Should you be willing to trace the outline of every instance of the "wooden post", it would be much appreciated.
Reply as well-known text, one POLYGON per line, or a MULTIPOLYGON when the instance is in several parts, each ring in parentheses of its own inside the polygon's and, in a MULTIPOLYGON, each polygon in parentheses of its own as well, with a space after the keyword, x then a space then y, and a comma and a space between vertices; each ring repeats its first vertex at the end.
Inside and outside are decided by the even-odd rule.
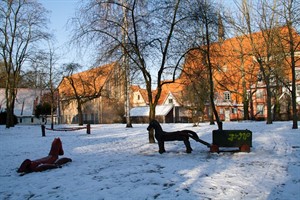
POLYGON ((42 135, 43 137, 47 136, 45 134, 45 125, 41 125, 42 135))
POLYGON ((87 124, 87 134, 90 134, 91 133, 91 129, 90 124, 87 124))

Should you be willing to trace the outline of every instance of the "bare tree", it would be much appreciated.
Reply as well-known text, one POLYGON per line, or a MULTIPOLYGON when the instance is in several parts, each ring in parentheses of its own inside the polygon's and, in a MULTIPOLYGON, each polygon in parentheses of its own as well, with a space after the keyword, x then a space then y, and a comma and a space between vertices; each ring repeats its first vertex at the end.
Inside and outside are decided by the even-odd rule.
POLYGON ((49 113, 51 116, 51 128, 53 129, 54 116, 54 112, 57 107, 57 98, 56 87, 61 79, 61 76, 58 69, 56 68, 57 56, 55 53, 55 50, 49 39, 47 42, 48 49, 38 51, 31 56, 28 62, 29 66, 26 67, 26 71, 22 73, 20 82, 18 86, 32 88, 40 90, 41 94, 44 94, 42 101, 46 101, 51 107, 51 112, 49 113), (50 90, 49 94, 41 91, 50 90))
POLYGON ((10 0, 5 0, 0 2, 0 17, 1 21, 0 28, 0 41, 1 50, 0 55, 4 62, 6 75, 6 92, 5 90, 6 100, 7 118, 6 127, 9 128, 14 126, 13 120, 14 104, 17 92, 17 89, 20 77, 21 68, 30 55, 30 52, 35 49, 34 44, 48 36, 43 31, 46 25, 46 21, 45 14, 47 13, 40 3, 35 2, 37 1, 19 0, 12 1, 10 0))
POLYGON ((292 107, 293 117, 292 115, 293 122, 292 129, 298 129, 297 103, 296 100, 296 74, 295 70, 296 66, 296 63, 300 61, 300 58, 296 56, 296 52, 297 52, 300 46, 299 31, 300 19, 299 15, 300 11, 300 2, 295 0, 280 0, 281 6, 278 11, 278 15, 280 15, 282 19, 282 23, 287 29, 287 33, 280 35, 281 39, 282 49, 287 56, 285 56, 287 62, 290 67, 292 79, 292 86, 291 90, 292 98, 292 107), (298 31, 294 28, 298 26, 298 31), (288 46, 288 48, 285 47, 288 46))
MULTIPOLYGON (((128 128, 132 127, 132 125, 130 115, 130 82, 131 84, 130 77, 130 69, 128 57, 126 54, 126 49, 122 48, 123 60, 122 62, 124 66, 125 84, 125 93, 124 91, 125 97, 125 109, 126 123, 126 127, 128 128)), ((127 8, 127 4, 126 0, 123 0, 123 4, 124 6, 122 7, 123 15, 123 25, 124 29, 122 29, 122 37, 123 35, 122 41, 123 45, 121 46, 125 47, 127 44, 128 43, 126 35, 127 35, 128 31, 128 25, 129 27, 128 20, 128 14, 129 10, 127 8)))
POLYGON ((47 53, 42 50, 40 50, 40 51, 32 53, 30 57, 27 62, 28 66, 24 69, 26 70, 22 70, 20 76, 19 87, 24 87, 38 89, 42 90, 46 89, 47 80, 46 82, 47 71, 46 73, 47 59, 48 59, 46 54, 47 53))
POLYGON ((46 42, 48 43, 47 61, 47 69, 46 67, 48 77, 47 84, 47 89, 51 90, 50 91, 50 95, 51 115, 51 129, 55 128, 54 127, 54 112, 57 107, 57 92, 56 87, 58 84, 59 79, 60 81, 61 75, 59 75, 59 71, 56 67, 56 63, 58 59, 57 55, 56 55, 54 46, 51 42, 51 41, 46 42))
MULTIPOLYGON (((181 99, 180 100, 183 107, 190 111, 192 119, 195 127, 200 122, 200 118, 204 119, 206 103, 209 102, 209 89, 208 70, 202 69, 200 67, 196 67, 191 69, 186 76, 188 76, 188 77, 185 82, 181 83, 185 85, 181 95, 181 99)), ((189 59, 190 62, 198 62, 196 61, 190 61, 194 59, 190 58, 189 59)), ((198 57, 194 58, 198 60, 198 57)))
POLYGON ((237 8, 232 10, 227 11, 223 19, 227 22, 227 29, 231 28, 232 33, 229 30, 229 34, 234 37, 228 40, 226 45, 221 45, 221 52, 226 48, 226 52, 222 52, 220 58, 221 58, 221 62, 226 63, 226 71, 231 71, 223 74, 222 75, 220 80, 218 80, 218 86, 221 88, 236 94, 236 96, 240 96, 242 98, 244 115, 244 120, 253 119, 255 116, 253 104, 253 95, 256 91, 256 87, 254 88, 253 86, 257 85, 259 69, 256 63, 253 58, 251 45, 249 45, 250 39, 248 28, 249 23, 246 19, 250 19, 250 12, 248 4, 244 0, 243 3, 236 3, 237 8), (230 87, 234 84, 234 88, 230 87))
POLYGON ((120 66, 116 63, 109 64, 99 67, 95 68, 79 73, 74 73, 82 67, 76 63, 70 63, 64 65, 65 75, 62 80, 59 87, 61 97, 61 101, 65 104, 69 104, 75 101, 76 103, 78 114, 78 124, 83 126, 83 105, 88 102, 92 100, 100 97, 104 97, 110 100, 114 100, 120 96, 118 89, 114 87, 120 84, 115 83, 118 82, 120 78, 117 68, 120 66))
POLYGON ((219 129, 222 130, 222 123, 217 112, 215 104, 215 97, 214 80, 213 75, 216 68, 212 61, 212 55, 216 54, 212 48, 212 44, 218 41, 220 34, 224 36, 224 32, 222 33, 218 32, 220 22, 219 15, 216 8, 214 7, 213 2, 205 0, 198 0, 193 4, 191 4, 191 7, 193 19, 196 24, 196 28, 199 30, 194 32, 199 38, 194 41, 198 42, 196 48, 200 52, 201 56, 200 60, 202 61, 202 65, 206 66, 208 74, 209 86, 209 99, 210 105, 212 112, 210 116, 210 120, 211 124, 214 124, 214 118, 216 121, 219 129))
MULTIPOLYGON (((88 100, 84 98, 82 94, 82 88, 85 90, 86 80, 83 80, 81 76, 79 74, 77 78, 73 76, 74 72, 79 70, 81 67, 79 64, 75 63, 68 63, 70 64, 65 64, 65 66, 64 67, 67 74, 64 78, 63 77, 62 83, 67 82, 64 84, 68 84, 70 86, 73 93, 73 95, 68 98, 68 101, 72 100, 74 97, 77 103, 78 119, 78 123, 79 125, 83 125, 83 118, 82 105, 88 100), (81 87, 78 87, 79 84, 81 87)), ((83 92, 84 93, 85 91, 84 90, 83 92)))
MULTIPOLYGON (((125 55, 128 57, 129 62, 132 72, 138 70, 144 80, 148 96, 150 111, 149 116, 149 120, 155 119, 155 109, 161 94, 163 85, 174 82, 181 64, 186 53, 190 51, 194 44, 191 38, 195 38, 194 33, 187 31, 190 27, 191 17, 186 5, 188 3, 192 4, 192 2, 183 0, 169 1, 161 1, 157 0, 151 1, 136 1, 138 0, 126 1, 97 1, 93 0, 86 4, 80 12, 78 17, 74 19, 75 27, 73 40, 80 40, 86 43, 92 43, 101 48, 97 50, 104 53, 101 56, 105 55, 115 59, 118 59, 125 55), (124 27, 122 10, 125 9, 128 13, 126 27, 124 27), (152 93, 155 86, 156 92, 152 93), (171 73, 171 77, 166 75, 171 73)), ((149 142, 153 144, 154 140, 153 132, 149 132, 149 142)))
POLYGON ((243 0, 241 4, 236 3, 243 17, 244 22, 243 24, 239 24, 238 31, 246 37, 250 45, 249 56, 253 56, 254 63, 258 65, 260 71, 259 75, 265 84, 266 88, 266 93, 267 115, 266 124, 272 124, 273 119, 272 110, 272 99, 274 96, 276 81, 276 77, 280 76, 279 69, 282 65, 277 65, 282 59, 281 53, 278 48, 278 34, 280 30, 280 27, 278 27, 278 14, 275 12, 278 6, 277 1, 271 2, 264 0, 262 0, 250 3, 246 0, 243 0), (259 30, 259 33, 254 32, 259 30))

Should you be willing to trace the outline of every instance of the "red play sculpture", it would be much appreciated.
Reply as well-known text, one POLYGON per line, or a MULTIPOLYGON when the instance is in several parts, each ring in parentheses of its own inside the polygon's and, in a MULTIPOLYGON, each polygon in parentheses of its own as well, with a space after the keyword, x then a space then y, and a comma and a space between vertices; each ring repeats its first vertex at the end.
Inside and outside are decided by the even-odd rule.
POLYGON ((33 161, 29 159, 24 160, 23 162, 17 171, 19 173, 23 173, 38 172, 50 169, 57 168, 62 167, 60 166, 64 164, 72 161, 72 159, 65 157, 58 159, 59 155, 64 155, 64 152, 62 147, 62 143, 60 139, 61 138, 55 138, 52 143, 51 149, 48 156, 33 161))

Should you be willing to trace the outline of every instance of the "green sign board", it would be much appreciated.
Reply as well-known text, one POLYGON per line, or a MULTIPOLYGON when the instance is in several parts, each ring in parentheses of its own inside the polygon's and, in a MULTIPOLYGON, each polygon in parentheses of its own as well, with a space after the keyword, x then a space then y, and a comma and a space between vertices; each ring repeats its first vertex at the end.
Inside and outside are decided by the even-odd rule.
POLYGON ((250 147, 252 147, 252 133, 251 131, 246 129, 247 130, 213 130, 213 144, 218 146, 219 147, 240 147, 243 145, 247 145, 250 147))

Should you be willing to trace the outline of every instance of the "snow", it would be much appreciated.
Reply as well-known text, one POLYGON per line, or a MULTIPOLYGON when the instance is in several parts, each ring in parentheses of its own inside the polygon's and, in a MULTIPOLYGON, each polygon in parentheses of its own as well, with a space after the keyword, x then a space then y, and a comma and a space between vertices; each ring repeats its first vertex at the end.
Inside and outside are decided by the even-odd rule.
MULTIPOLYGON (((209 153, 209 149, 205 146, 192 140, 191 144, 194 150, 191 154, 186 154, 184 144, 178 141, 167 142, 165 146, 167 153, 159 155, 157 144, 148 144, 147 124, 133 124, 133 128, 125 128, 125 124, 101 125, 92 125, 91 134, 86 134, 86 130, 70 131, 46 131, 46 137, 42 137, 40 126, 18 126, 8 129, 0 125, 0 199, 80 199, 101 200, 128 199, 132 200, 155 199, 173 200, 178 199, 266 199, 270 200, 281 199, 299 199, 300 193, 300 130, 291 129, 291 122, 275 122, 269 126, 262 122, 228 122, 224 124, 224 129, 250 129, 253 133, 253 146, 250 153, 233 152, 209 153), (66 164, 61 168, 19 176, 16 170, 25 158, 36 159, 46 156, 55 137, 61 137, 66 157, 72 158, 73 162, 66 164)), ((184 129, 195 130, 201 139, 211 143, 212 131, 216 126, 203 123, 198 127, 192 127, 192 124, 162 124, 163 130, 170 131, 184 129)), ((68 125, 60 125, 61 128, 68 125)))
MULTIPOLYGON (((130 116, 133 117, 145 117, 149 116, 149 112, 150 110, 149 106, 138 106, 140 107, 135 107, 130 110, 130 116)), ((166 116, 174 106, 172 105, 157 105, 155 109, 156 116, 166 116)))
MULTIPOLYGON (((35 100, 38 104, 42 95, 49 92, 50 91, 46 90, 43 91, 39 89, 19 88, 18 89, 14 107, 14 114, 19 117, 22 116, 32 116, 35 104, 35 100)), ((6 109, 6 105, 5 88, 0 88, 0 111, 5 111, 6 109)))

